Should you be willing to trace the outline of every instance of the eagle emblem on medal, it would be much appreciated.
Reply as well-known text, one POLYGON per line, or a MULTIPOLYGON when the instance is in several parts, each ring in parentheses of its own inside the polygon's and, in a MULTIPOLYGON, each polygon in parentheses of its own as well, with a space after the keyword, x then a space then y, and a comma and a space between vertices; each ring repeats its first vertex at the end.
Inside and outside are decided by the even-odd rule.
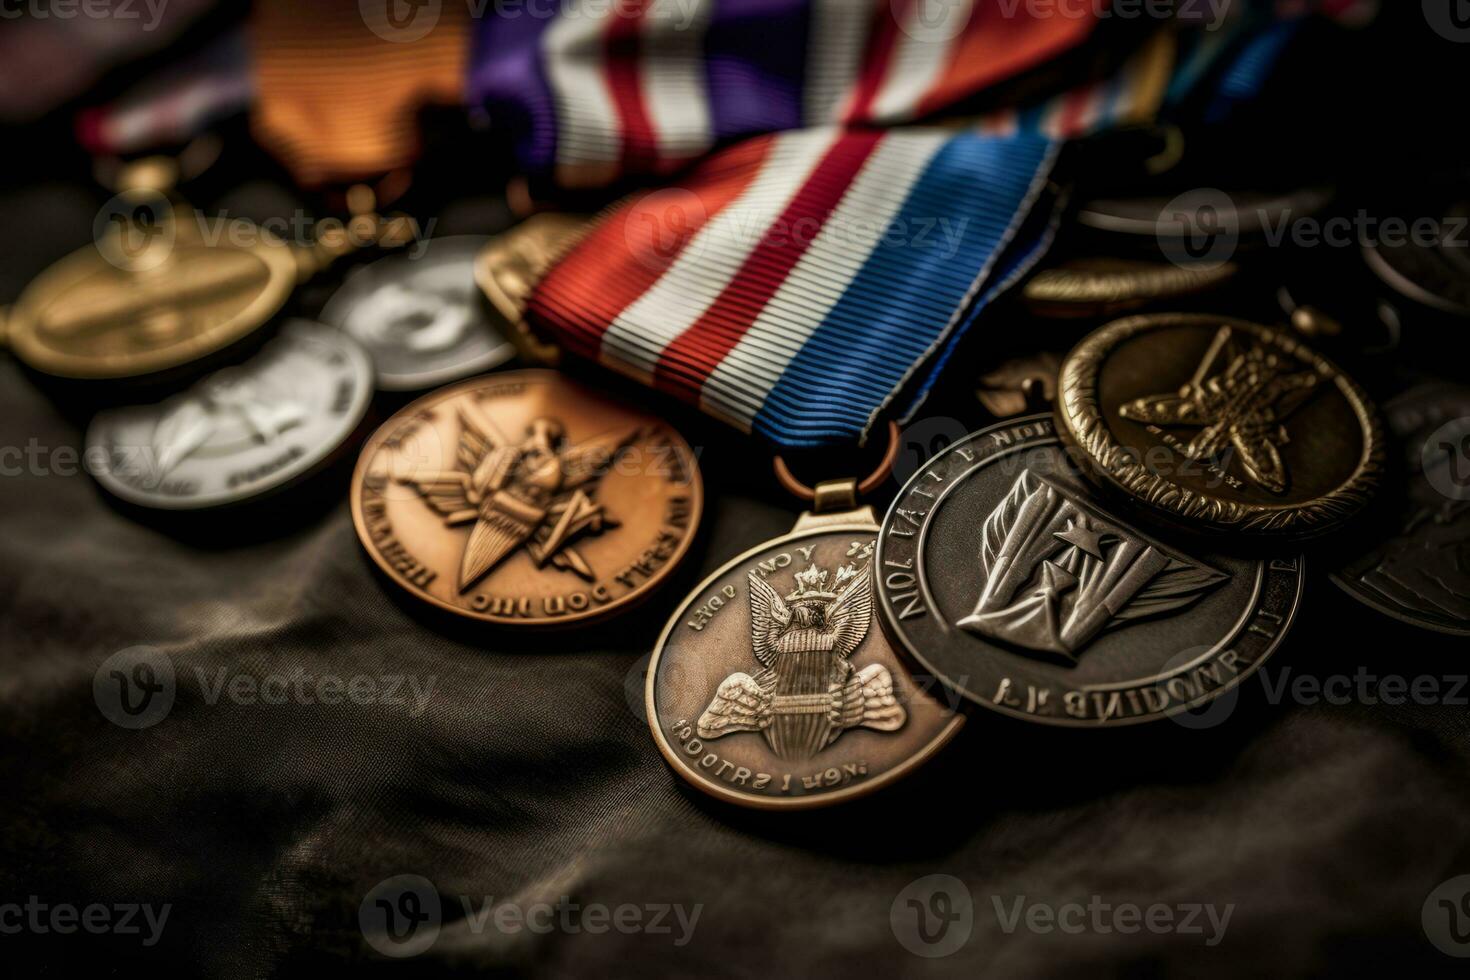
POLYGON ((868 633, 873 609, 871 577, 866 566, 845 564, 830 570, 813 563, 793 576, 792 589, 784 596, 756 570, 748 573, 752 652, 760 670, 733 673, 723 680, 696 725, 700 738, 713 739, 736 733, 759 733, 778 757, 795 761, 812 758, 845 733, 857 727, 892 733, 904 725, 908 713, 895 696, 892 674, 882 663, 858 668, 849 659, 868 633))
POLYGON ((399 478, 414 489, 432 509, 442 515, 446 527, 471 526, 458 574, 458 590, 465 592, 515 552, 524 549, 539 570, 548 566, 573 574, 589 582, 597 580, 592 567, 574 545, 577 540, 599 535, 619 524, 593 497, 597 483, 620 454, 641 435, 639 428, 605 434, 572 446, 565 445, 565 427, 553 417, 535 418, 517 440, 508 436, 475 404, 467 402, 457 406, 461 424, 455 469, 399 478))

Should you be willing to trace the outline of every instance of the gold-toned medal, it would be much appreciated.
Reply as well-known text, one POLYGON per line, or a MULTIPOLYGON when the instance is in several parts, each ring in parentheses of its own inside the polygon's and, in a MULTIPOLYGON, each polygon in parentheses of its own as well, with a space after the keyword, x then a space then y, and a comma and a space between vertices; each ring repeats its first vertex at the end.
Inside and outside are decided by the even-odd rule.
POLYGON ((652 735, 674 771, 699 789, 726 802, 759 809, 799 809, 831 805, 873 792, 920 766, 952 738, 964 722, 944 693, 912 676, 874 619, 872 560, 879 526, 870 507, 858 507, 855 481, 820 484, 812 495, 814 510, 798 519, 791 532, 733 558, 697 587, 674 614, 661 636, 649 665, 645 696, 652 735))
POLYGON ((1380 485, 1386 456, 1380 417, 1362 388, 1332 363, 1286 332, 1249 322, 1196 314, 1161 314, 1118 319, 1088 335, 1068 355, 1061 368, 1056 411, 1059 433, 1077 448, 1095 478, 1140 505, 1186 529, 1224 531, 1263 536, 1307 537, 1331 531, 1359 512, 1380 485))
POLYGON ((656 418, 576 384, 554 371, 532 370, 493 374, 443 388, 408 405, 380 428, 363 448, 350 489, 353 520, 362 544, 382 572, 409 593, 438 608, 472 620, 508 625, 549 626, 589 622, 623 609, 649 594, 672 572, 692 544, 702 510, 702 483, 693 450, 677 432, 656 418))
POLYGON ((168 194, 177 171, 166 158, 150 158, 128 167, 120 179, 123 188, 99 217, 95 242, 58 261, 30 283, 12 308, 7 328, 9 344, 20 359, 43 374, 78 380, 113 380, 142 377, 179 368, 231 347, 271 320, 280 310, 297 284, 365 240, 390 244, 405 239, 401 220, 384 221, 371 213, 372 193, 360 187, 349 198, 366 209, 348 226, 327 227, 311 248, 290 246, 266 229, 238 219, 183 218, 180 204, 168 194))
POLYGON ((555 366, 561 358, 559 349, 536 336, 525 319, 526 306, 537 284, 555 262, 579 241, 593 220, 589 216, 552 213, 534 215, 490 241, 478 256, 475 265, 475 279, 491 304, 509 327, 507 333, 523 358, 531 362, 555 366))
POLYGON ((65 257, 31 281, 16 303, 9 321, 9 343, 17 355, 31 367, 46 374, 75 379, 118 379, 163 372, 231 346, 271 318, 283 305, 297 281, 297 265, 289 248, 263 230, 242 240, 224 227, 174 220, 171 207, 161 194, 142 191, 153 199, 143 206, 155 217, 145 228, 121 219, 105 227, 96 242, 65 257))

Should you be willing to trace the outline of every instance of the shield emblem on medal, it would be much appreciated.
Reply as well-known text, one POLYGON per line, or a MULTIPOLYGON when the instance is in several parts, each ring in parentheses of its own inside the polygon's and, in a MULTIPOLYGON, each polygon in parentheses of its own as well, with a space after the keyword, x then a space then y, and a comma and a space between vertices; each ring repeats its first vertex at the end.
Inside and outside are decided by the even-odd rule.
POLYGON ((867 568, 845 563, 831 571, 813 564, 794 575, 793 589, 784 596, 755 570, 748 574, 753 654, 761 669, 753 673, 735 672, 722 681, 696 726, 700 738, 711 739, 738 732, 760 732, 778 758, 795 760, 810 759, 850 729, 861 727, 888 733, 902 727, 908 715, 895 696, 892 675, 882 663, 856 668, 849 659, 869 631, 873 609, 871 579, 867 568))
POLYGON ((1074 664, 1094 638, 1106 631, 1184 608, 1227 579, 1228 575, 1152 541, 1122 523, 1095 511, 1058 484, 1025 470, 985 519, 978 563, 978 593, 973 612, 954 624, 962 629, 1018 647, 1029 653, 1049 655, 1074 664))

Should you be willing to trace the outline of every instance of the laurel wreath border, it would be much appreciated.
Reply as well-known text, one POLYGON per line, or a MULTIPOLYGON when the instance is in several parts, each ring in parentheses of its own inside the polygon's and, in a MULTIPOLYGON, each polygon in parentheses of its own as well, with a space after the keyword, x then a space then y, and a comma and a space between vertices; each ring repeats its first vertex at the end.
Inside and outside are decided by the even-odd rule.
POLYGON ((1324 533, 1364 508, 1381 481, 1386 463, 1385 434, 1378 413, 1362 388, 1322 355, 1277 330, 1247 321, 1204 314, 1153 314, 1123 318, 1102 326, 1079 342, 1061 366, 1058 385, 1062 404, 1059 421, 1070 439, 1090 457, 1098 472, 1135 497, 1178 518, 1203 521, 1228 530, 1305 534, 1324 533), (1249 333, 1305 362, 1325 378, 1332 380, 1351 406, 1361 426, 1364 448, 1351 476, 1333 492, 1302 504, 1272 506, 1238 503, 1195 492, 1148 471, 1113 435, 1098 403, 1097 382, 1102 363, 1122 342, 1154 330, 1205 325, 1226 326, 1249 333))

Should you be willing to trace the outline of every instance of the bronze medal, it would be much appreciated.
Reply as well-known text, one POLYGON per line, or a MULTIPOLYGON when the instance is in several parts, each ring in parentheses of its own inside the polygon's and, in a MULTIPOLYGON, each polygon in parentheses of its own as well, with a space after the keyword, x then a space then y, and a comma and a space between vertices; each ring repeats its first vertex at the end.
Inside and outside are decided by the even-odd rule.
POLYGON ((801 809, 835 804, 877 790, 921 765, 957 732, 964 719, 910 676, 874 619, 871 563, 878 528, 868 507, 837 519, 804 516, 790 534, 765 543, 732 560, 699 585, 669 621, 650 662, 645 697, 650 725, 661 752, 680 776, 704 792, 728 802, 761 809, 801 809))
POLYGON ((657 419, 581 387, 555 372, 532 370, 486 376, 441 389, 408 405, 380 428, 365 444, 351 486, 351 508, 359 539, 382 571, 402 588, 440 609, 483 622, 535 626, 585 623, 628 607, 660 584, 688 551, 702 512, 702 485, 693 450, 676 431, 657 419))
POLYGON ((1207 315, 1167 314, 1120 319, 1089 334, 1069 354, 1061 367, 1057 413, 1060 435, 1077 447, 1091 474, 1109 488, 1186 529, 1304 537, 1328 532, 1359 512, 1378 488, 1384 465, 1384 440, 1378 415, 1364 391, 1335 365, 1286 333, 1256 324, 1207 315))

